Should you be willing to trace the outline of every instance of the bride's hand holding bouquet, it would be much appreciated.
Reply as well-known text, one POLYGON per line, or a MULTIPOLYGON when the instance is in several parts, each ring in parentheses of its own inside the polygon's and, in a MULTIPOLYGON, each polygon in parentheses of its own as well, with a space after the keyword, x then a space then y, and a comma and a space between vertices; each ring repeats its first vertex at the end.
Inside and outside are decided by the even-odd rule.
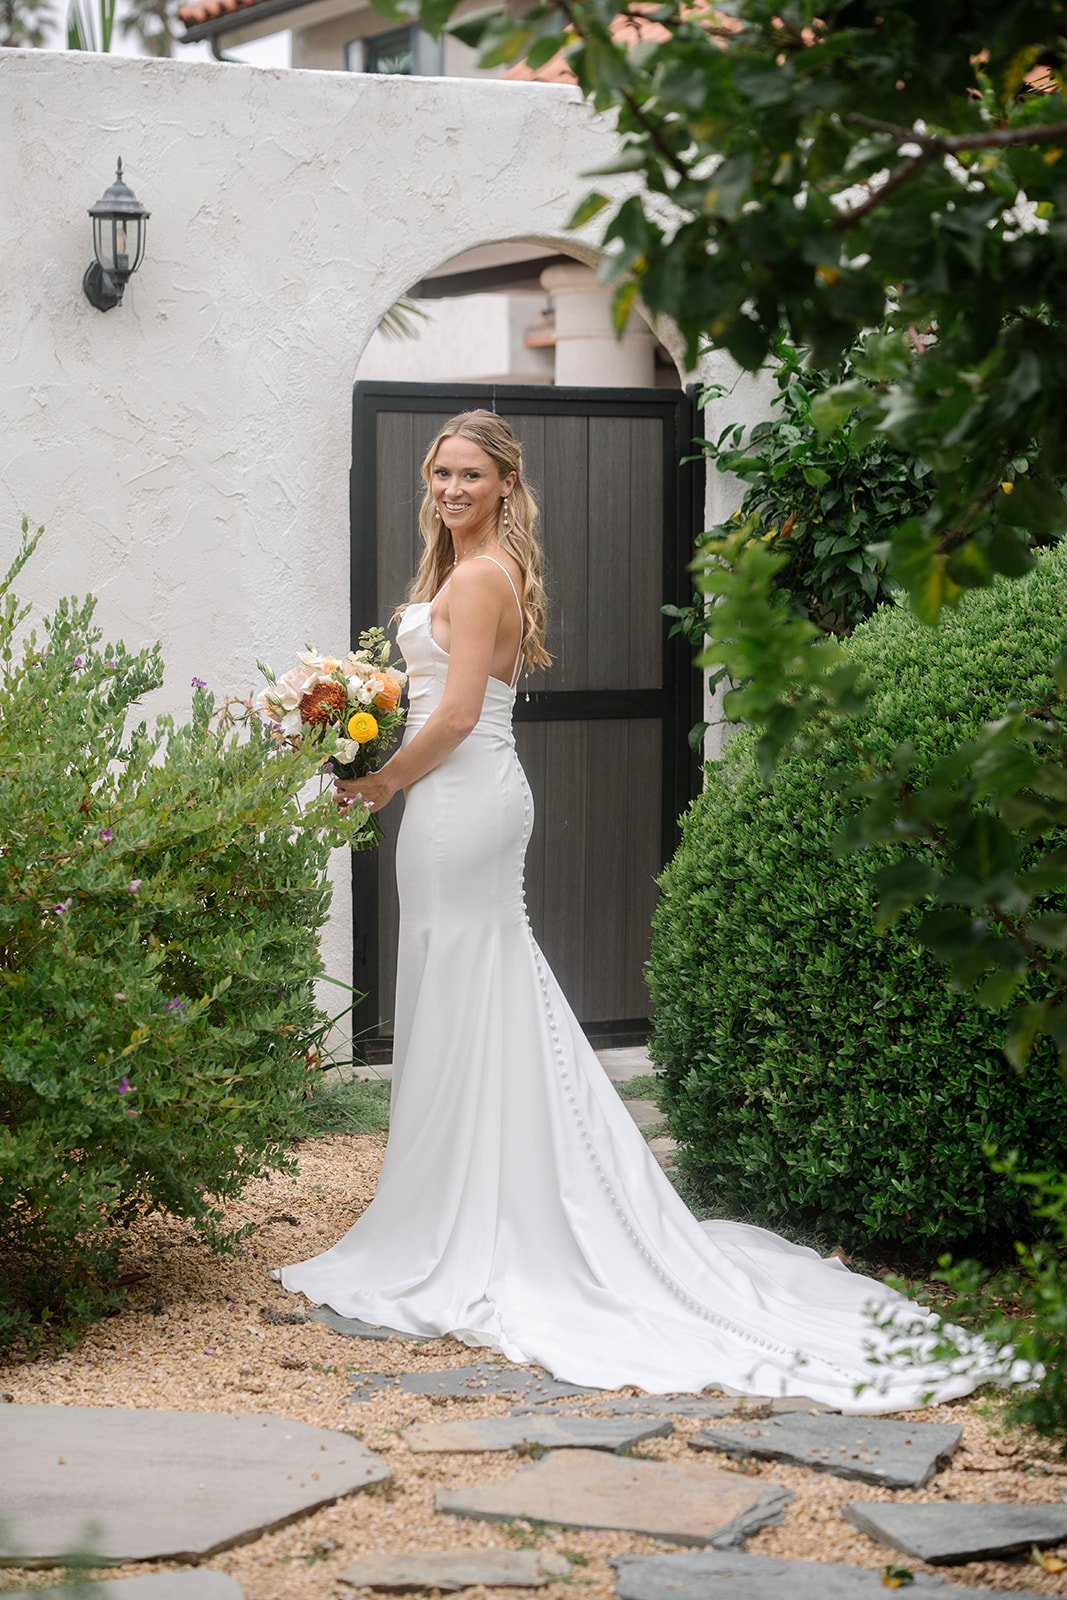
POLYGON ((382 837, 372 814, 391 798, 396 786, 375 770, 388 753, 406 716, 399 702, 407 675, 389 666, 390 644, 381 628, 369 628, 360 634, 358 648, 342 658, 325 656, 310 647, 297 655, 300 664, 279 677, 260 662, 269 685, 261 696, 261 708, 278 729, 279 737, 294 745, 310 739, 321 747, 323 772, 334 779, 338 806, 343 814, 361 800, 374 842, 382 837))

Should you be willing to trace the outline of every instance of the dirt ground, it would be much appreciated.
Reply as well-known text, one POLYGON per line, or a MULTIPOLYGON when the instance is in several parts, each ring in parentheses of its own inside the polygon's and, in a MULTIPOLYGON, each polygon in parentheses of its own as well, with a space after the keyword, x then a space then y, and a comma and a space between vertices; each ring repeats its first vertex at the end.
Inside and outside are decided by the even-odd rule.
MULTIPOLYGON (((230 1211, 234 1221, 252 1221, 255 1230, 235 1258, 215 1259, 183 1223, 153 1215, 136 1230, 127 1259, 130 1293, 124 1311, 93 1326, 69 1352, 57 1348, 26 1362, 0 1368, 2 1401, 271 1413, 350 1432, 390 1463, 393 1483, 354 1495, 271 1534, 211 1558, 208 1565, 235 1577, 248 1600, 349 1600, 359 1593, 338 1581, 345 1566, 360 1554, 386 1551, 527 1546, 564 1552, 574 1563, 570 1577, 536 1591, 548 1600, 565 1600, 572 1589, 595 1600, 615 1594, 610 1555, 677 1551, 677 1545, 637 1535, 476 1521, 437 1512, 433 1498, 438 1488, 505 1479, 526 1463, 514 1453, 416 1455, 401 1439, 400 1430, 418 1421, 503 1414, 508 1398, 460 1399, 386 1392, 357 1404, 349 1401, 353 1374, 469 1365, 479 1354, 449 1338, 422 1344, 344 1339, 314 1321, 295 1326, 267 1321, 262 1312, 292 1312, 305 1304, 268 1280, 267 1267, 302 1258, 332 1244, 370 1201, 385 1144, 382 1136, 334 1136, 301 1143, 298 1174, 253 1182, 230 1211)), ((757 1468, 703 1452, 700 1458, 728 1471, 757 1472, 795 1492, 781 1527, 765 1529, 748 1542, 749 1552, 883 1568, 892 1554, 844 1523, 838 1508, 849 1500, 990 1500, 1037 1503, 1067 1499, 1067 1466, 1042 1446, 997 1428, 997 1401, 969 1399, 910 1416, 963 1423, 964 1441, 952 1464, 920 1492, 894 1492, 772 1463, 757 1468)), ((1049 1574, 1021 1557, 945 1569, 892 1557, 894 1563, 970 1587, 1067 1596, 1067 1572, 1049 1574)), ((676 1418, 673 1435, 644 1442, 634 1454, 661 1460, 690 1458, 686 1439, 704 1425, 699 1419, 676 1418)), ((53 1583, 55 1575, 0 1568, 0 1593, 53 1583)), ((472 1600, 514 1600, 514 1589, 465 1590, 472 1600)), ((109 1569, 112 1577, 158 1569, 144 1565, 109 1569)))

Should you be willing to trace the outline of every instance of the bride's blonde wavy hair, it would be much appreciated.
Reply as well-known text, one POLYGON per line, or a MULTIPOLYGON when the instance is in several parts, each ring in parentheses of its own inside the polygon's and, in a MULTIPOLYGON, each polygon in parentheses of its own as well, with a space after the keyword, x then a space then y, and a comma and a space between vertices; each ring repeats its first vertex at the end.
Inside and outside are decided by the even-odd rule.
POLYGON ((508 423, 496 414, 481 408, 459 414, 445 423, 429 447, 420 470, 427 487, 419 512, 419 526, 425 548, 407 598, 408 603, 430 601, 453 570, 454 551, 450 531, 437 514, 431 487, 431 474, 439 447, 446 438, 461 436, 478 446, 490 457, 502 478, 515 471, 516 479, 508 498, 508 524, 505 529, 502 500, 496 533, 498 545, 517 561, 522 573, 523 657, 528 670, 552 664, 544 644, 547 621, 547 600, 543 582, 543 555, 535 530, 539 513, 537 504, 523 476, 522 448, 508 423))

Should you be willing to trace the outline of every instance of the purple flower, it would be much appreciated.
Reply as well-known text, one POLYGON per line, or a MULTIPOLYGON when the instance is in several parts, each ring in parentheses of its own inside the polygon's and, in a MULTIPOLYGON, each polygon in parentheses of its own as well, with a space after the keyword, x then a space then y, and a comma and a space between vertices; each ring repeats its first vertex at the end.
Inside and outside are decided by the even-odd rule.
POLYGON ((117 1087, 117 1092, 123 1095, 131 1092, 135 1092, 134 1088, 129 1081, 128 1076, 123 1075, 117 1087))
POLYGON ((173 997, 165 1003, 164 1010, 169 1011, 179 1011, 187 1009, 188 1002, 178 997, 173 997))
POLYGON ((129 1118, 133 1119, 138 1116, 137 1110, 129 1109, 125 1111, 125 1115, 129 1118))
POLYGON ((330 776, 334 775, 335 769, 332 762, 327 762, 324 768, 324 772, 330 776))
POLYGON ((60 916, 70 909, 72 902, 72 898, 68 897, 64 902, 55 904, 52 909, 55 915, 60 916))
POLYGON ((98 836, 101 841, 105 843, 110 843, 113 838, 113 833, 109 826, 98 831, 98 836))
POLYGON ((203 690, 207 688, 207 682, 198 676, 194 676, 191 681, 191 688, 203 690))
POLYGON ((133 878, 128 885, 128 892, 131 894, 136 894, 143 884, 143 880, 139 878, 133 878))
POLYGON ((75 669, 81 669, 84 665, 84 659, 81 655, 77 655, 74 660, 73 665, 75 669))
POLYGON ((113 671, 117 670, 118 662, 113 659, 109 659, 104 662, 106 670, 113 671))

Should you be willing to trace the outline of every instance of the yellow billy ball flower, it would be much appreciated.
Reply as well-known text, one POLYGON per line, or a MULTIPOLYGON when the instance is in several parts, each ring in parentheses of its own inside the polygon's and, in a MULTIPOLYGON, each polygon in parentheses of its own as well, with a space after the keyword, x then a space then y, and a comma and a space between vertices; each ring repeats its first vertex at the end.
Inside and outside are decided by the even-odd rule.
POLYGON ((379 725, 375 717, 368 712, 357 712, 349 719, 347 732, 350 738, 360 744, 365 744, 377 736, 379 732, 379 725))

